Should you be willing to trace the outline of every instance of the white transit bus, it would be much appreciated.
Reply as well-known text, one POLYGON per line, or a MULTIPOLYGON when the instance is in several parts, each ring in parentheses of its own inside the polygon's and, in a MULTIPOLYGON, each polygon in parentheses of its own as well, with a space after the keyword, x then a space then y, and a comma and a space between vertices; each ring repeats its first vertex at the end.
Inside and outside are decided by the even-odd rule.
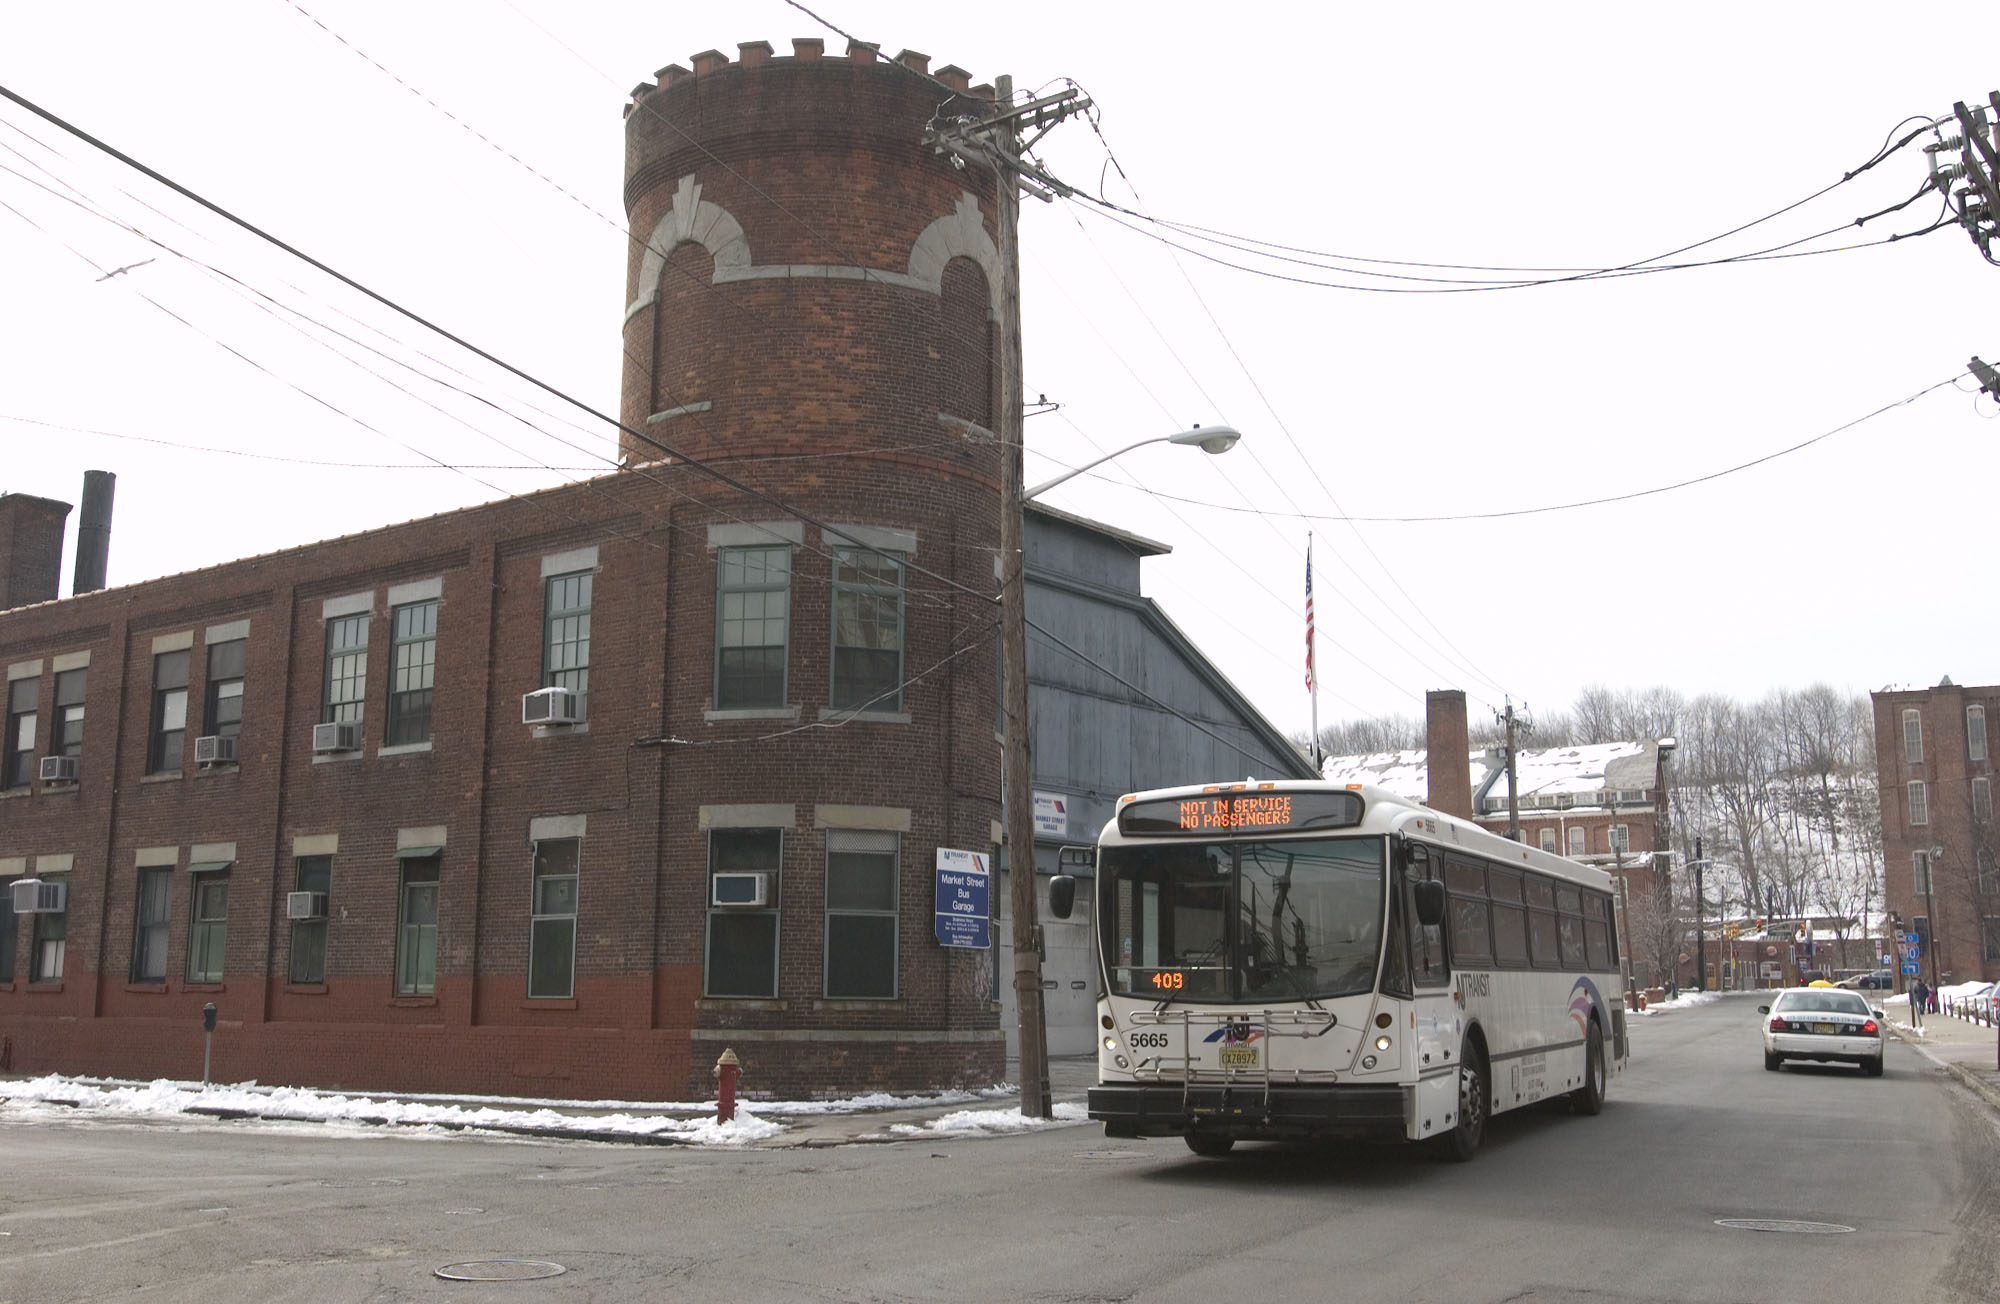
MULTIPOLYGON (((1364 785, 1251 781, 1151 790, 1122 797, 1095 850, 1095 951, 1101 971, 1097 1086, 1088 1092, 1088 1112, 1113 1137, 1181 1136, 1197 1155, 1222 1155, 1240 1140, 1299 1140, 1362 1135, 1426 1141, 1458 1161, 1474 1155, 1492 1114, 1562 1097, 1580 1114, 1600 1112, 1609 1074, 1627 1061, 1625 1013, 1610 875, 1364 785)), ((1078 880, 1065 874, 1053 883, 1052 913, 1070 914, 1078 880)))

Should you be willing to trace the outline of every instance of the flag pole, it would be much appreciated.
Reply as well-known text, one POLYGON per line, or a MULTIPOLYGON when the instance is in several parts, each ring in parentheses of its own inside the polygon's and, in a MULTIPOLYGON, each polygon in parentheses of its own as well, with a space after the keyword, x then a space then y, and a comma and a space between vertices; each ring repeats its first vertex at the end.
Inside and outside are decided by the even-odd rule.
POLYGON ((1311 729, 1310 753, 1316 773, 1322 771, 1324 761, 1318 731, 1318 686, 1315 663, 1315 619, 1312 586, 1312 536, 1309 530, 1306 551, 1306 681, 1311 697, 1311 729))

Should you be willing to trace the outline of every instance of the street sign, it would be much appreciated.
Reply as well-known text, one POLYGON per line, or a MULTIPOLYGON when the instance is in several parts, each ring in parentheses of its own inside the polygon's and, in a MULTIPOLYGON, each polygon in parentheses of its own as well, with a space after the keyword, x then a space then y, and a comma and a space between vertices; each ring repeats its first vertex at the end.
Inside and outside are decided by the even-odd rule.
POLYGON ((1907 947, 1916 947, 1920 942, 1920 936, 1915 932, 1907 932, 1902 937, 1902 942, 1907 947))
POLYGON ((1901 966, 1901 972, 1904 976, 1913 977, 1919 975, 1919 965, 1914 960, 1905 960, 1901 966))
POLYGON ((1058 794, 1035 792, 1033 796, 1033 819, 1035 836, 1056 839, 1068 837, 1068 822, 1065 798, 1058 794))
POLYGON ((947 947, 988 948, 992 945, 989 927, 991 868, 989 854, 938 847, 936 856, 935 933, 940 944, 947 947))

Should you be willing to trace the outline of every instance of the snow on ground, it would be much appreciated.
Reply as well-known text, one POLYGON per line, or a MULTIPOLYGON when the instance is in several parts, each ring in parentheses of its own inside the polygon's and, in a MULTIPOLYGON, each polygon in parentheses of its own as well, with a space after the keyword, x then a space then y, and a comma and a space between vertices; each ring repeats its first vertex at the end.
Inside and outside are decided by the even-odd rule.
POLYGON ((956 1111, 919 1125, 911 1124, 892 1124, 888 1134, 901 1137, 963 1135, 1018 1132, 1061 1124, 1088 1121, 1086 1105, 1060 1102, 1053 1106, 1053 1120, 1027 1118, 1018 1107, 1010 1109, 956 1111))
POLYGON ((1721 1000, 1721 994, 1713 992, 1684 991, 1675 997, 1655 1002, 1648 1001, 1645 1009, 1637 1011, 1628 1011, 1629 1014, 1636 1014, 1643 1017, 1662 1012, 1691 1008, 1721 1000))
MULTIPOLYGON (((741 1102, 731 1123, 716 1122, 714 1101, 681 1103, 541 1100, 496 1097, 358 1096, 248 1083, 210 1085, 162 1079, 144 1083, 52 1075, 0 1084, 0 1120, 15 1121, 93 1116, 98 1118, 253 1117, 278 1122, 352 1126, 392 1124, 432 1129, 651 1136, 688 1144, 740 1146, 778 1136, 786 1130, 780 1118, 857 1113, 978 1101, 1008 1095, 1007 1087, 912 1096, 877 1093, 838 1100, 741 1102)), ((1018 1109, 956 1112, 951 1118, 964 1120, 949 1131, 1010 1131, 1022 1127, 1018 1109)))

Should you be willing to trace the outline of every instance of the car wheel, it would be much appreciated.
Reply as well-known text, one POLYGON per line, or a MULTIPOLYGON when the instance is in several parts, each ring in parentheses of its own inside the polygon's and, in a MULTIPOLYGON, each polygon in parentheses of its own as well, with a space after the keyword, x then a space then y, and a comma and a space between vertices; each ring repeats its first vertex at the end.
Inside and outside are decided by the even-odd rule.
POLYGON ((1594 1018, 1590 1021, 1586 1044, 1585 1080, 1583 1085, 1571 1093, 1569 1098, 1573 1111, 1581 1115, 1594 1116, 1602 1112, 1606 1093, 1606 1071, 1603 1039, 1600 1024, 1594 1018))
POLYGON ((1764 1067, 1769 1071, 1776 1071, 1780 1068, 1783 1058, 1774 1052, 1766 1051, 1764 1055, 1764 1067))
POLYGON ((1443 1156, 1454 1162, 1465 1162, 1473 1158, 1482 1143, 1489 1112, 1489 1089, 1485 1062, 1470 1042, 1461 1047, 1459 1074, 1459 1098, 1456 1124, 1439 1141, 1443 1156))
POLYGON ((1884 1072, 1884 1058, 1879 1055, 1874 1058, 1863 1063, 1864 1072, 1870 1077, 1881 1077, 1884 1072))
POLYGON ((1207 1132, 1190 1131, 1184 1134, 1184 1140, 1190 1151, 1197 1155, 1205 1157, 1219 1157, 1227 1155, 1234 1148, 1236 1138, 1207 1132))

